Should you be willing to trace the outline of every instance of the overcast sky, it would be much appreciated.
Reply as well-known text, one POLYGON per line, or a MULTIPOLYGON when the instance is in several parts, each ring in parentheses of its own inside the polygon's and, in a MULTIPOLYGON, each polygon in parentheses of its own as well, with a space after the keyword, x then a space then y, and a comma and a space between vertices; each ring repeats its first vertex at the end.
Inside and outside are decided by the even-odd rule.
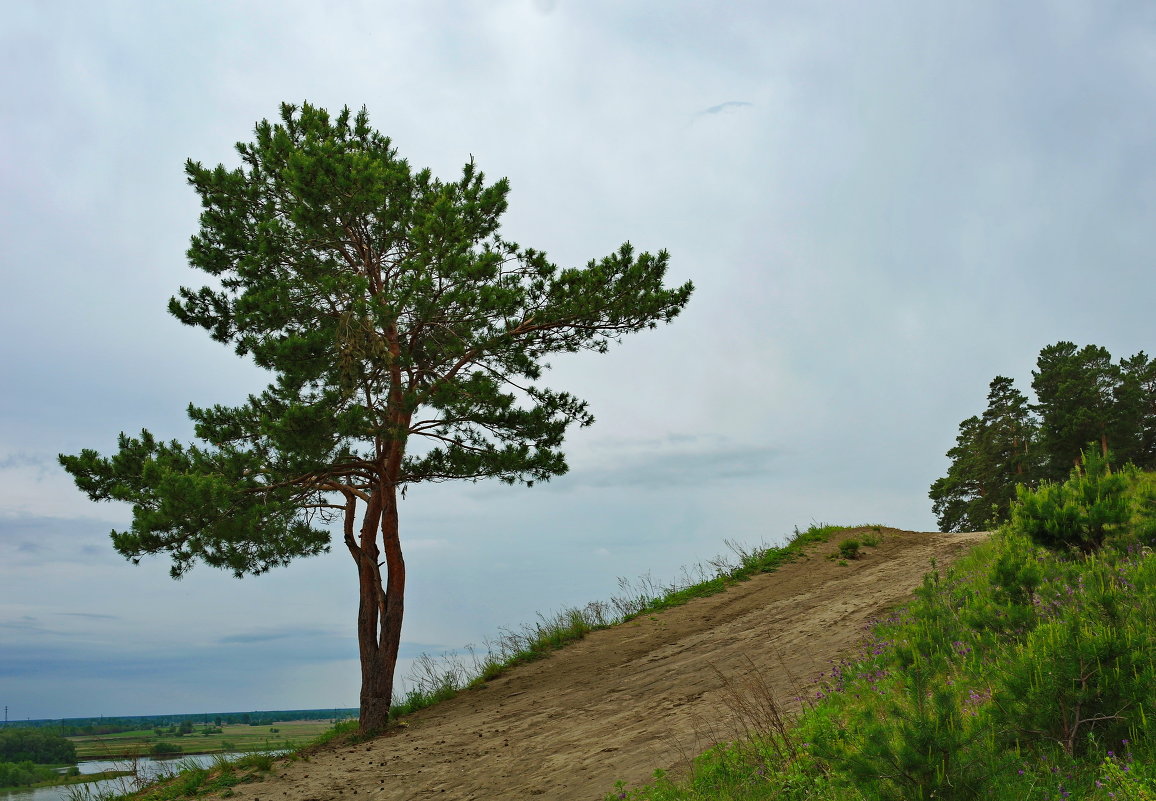
POLYGON ((131 566, 112 551, 107 532, 129 520, 128 508, 88 502, 56 464, 57 453, 113 449, 119 431, 188 438, 187 404, 239 403, 266 378, 200 330, 181 326, 164 308, 178 287, 202 284, 183 258, 199 207, 183 176, 184 159, 236 165, 233 146, 284 101, 362 107, 411 163, 452 179, 471 155, 490 178, 509 177, 512 189, 504 234, 568 267, 607 255, 621 243, 671 251, 671 283, 693 279, 698 291, 674 324, 631 337, 609 354, 557 359, 548 384, 588 399, 599 422, 568 437, 571 474, 530 490, 491 483, 413 487, 401 510, 409 573, 404 655, 455 650, 549 611, 612 595, 618 576, 667 578, 724 550, 723 539, 773 543, 814 521, 934 529, 927 488, 945 469, 959 421, 982 410, 989 380, 1004 373, 1026 390, 1038 349, 1060 340, 1104 345, 1116 356, 1153 350, 1156 8, 1143 2, 690 2, 686 0, 426 0, 371 2, 38 2, 9 3, 0 37, 0 364, 0 699, 13 719, 357 705, 355 568, 342 550, 241 582, 203 565, 174 583, 162 558, 131 566))

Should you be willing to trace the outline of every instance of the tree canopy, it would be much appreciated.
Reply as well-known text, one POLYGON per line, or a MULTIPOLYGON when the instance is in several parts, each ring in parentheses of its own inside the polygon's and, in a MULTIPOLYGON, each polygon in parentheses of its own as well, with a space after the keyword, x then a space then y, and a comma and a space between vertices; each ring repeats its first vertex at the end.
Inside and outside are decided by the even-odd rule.
POLYGON ((399 158, 390 139, 370 127, 368 114, 285 104, 278 123, 259 122, 253 142, 237 144, 241 167, 186 165, 187 178, 201 199, 200 227, 188 251, 189 264, 212 277, 208 286, 181 289, 168 308, 183 323, 198 327, 273 374, 272 384, 239 406, 188 407, 198 443, 165 442, 148 433, 120 436, 118 452, 107 458, 90 449, 60 461, 90 498, 132 503, 132 528, 112 534, 114 547, 133 562, 148 554, 168 554, 174 578, 199 561, 245 576, 328 550, 332 524, 358 567, 361 602, 358 623, 362 670, 362 728, 379 730, 387 720, 402 620, 405 574, 397 520, 399 495, 408 485, 458 479, 532 484, 566 472, 562 443, 568 427, 594 422, 584 400, 541 384, 548 354, 606 350, 625 335, 672 320, 688 302, 693 286, 664 287, 668 253, 637 253, 629 243, 581 268, 558 268, 543 252, 503 239, 499 223, 510 191, 505 179, 488 183, 471 158, 456 181, 443 181, 399 158))
POLYGON ((57 734, 41 729, 26 727, 10 727, 0 729, 0 762, 20 762, 27 761, 35 763, 64 765, 73 764, 76 760, 76 748, 72 742, 57 734))
POLYGON ((1083 450, 1093 442, 1103 458, 1111 451, 1116 461, 1132 463, 1143 469, 1156 469, 1156 364, 1142 352, 1115 363, 1106 348, 1091 345, 1081 348, 1068 341, 1041 348, 1031 384, 1037 399, 1033 405, 1008 377, 997 376, 989 386, 988 407, 981 417, 971 417, 960 424, 956 445, 946 454, 951 461, 947 474, 933 483, 929 493, 941 530, 980 530, 1007 521, 1019 486, 1034 487, 1043 482, 1063 482, 1081 462, 1083 450))

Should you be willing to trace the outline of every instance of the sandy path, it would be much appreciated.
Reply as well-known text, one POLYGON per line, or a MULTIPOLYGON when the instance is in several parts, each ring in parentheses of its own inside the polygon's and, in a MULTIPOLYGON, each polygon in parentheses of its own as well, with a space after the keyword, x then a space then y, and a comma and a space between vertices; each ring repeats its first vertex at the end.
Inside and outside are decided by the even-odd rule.
POLYGON ((518 668, 480 688, 413 716, 401 732, 367 743, 276 766, 267 781, 234 788, 240 801, 351 801, 358 795, 375 801, 419 799, 519 799, 532 795, 562 801, 598 801, 620 780, 644 783, 656 768, 673 766, 710 745, 710 732, 725 732, 724 676, 737 676, 757 665, 782 702, 796 696, 788 673, 805 681, 860 642, 866 622, 905 599, 918 586, 933 557, 945 564, 986 535, 915 533, 885 529, 883 543, 846 567, 823 557, 835 549, 834 543, 819 546, 807 558, 739 585, 727 592, 594 634, 544 660, 518 668))

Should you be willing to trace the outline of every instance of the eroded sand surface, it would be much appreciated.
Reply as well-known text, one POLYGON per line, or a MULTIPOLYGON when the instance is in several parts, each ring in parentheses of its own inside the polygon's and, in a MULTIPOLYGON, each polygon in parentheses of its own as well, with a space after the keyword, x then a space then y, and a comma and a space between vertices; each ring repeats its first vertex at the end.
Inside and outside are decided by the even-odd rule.
POLYGON ((836 549, 834 542, 816 547, 806 558, 731 588, 727 592, 594 634, 544 660, 518 668, 480 688, 410 717, 408 728, 372 742, 312 756, 309 760, 278 764, 265 782, 235 787, 238 801, 383 801, 436 798, 450 801, 541 798, 564 801, 595 801, 614 788, 614 781, 645 782, 656 768, 668 768, 705 749, 734 723, 725 701, 727 683, 757 667, 779 700, 792 705, 798 690, 837 658, 856 650, 868 621, 907 599, 935 558, 943 566, 986 535, 917 533, 885 529, 882 543, 845 567, 824 557, 836 549))

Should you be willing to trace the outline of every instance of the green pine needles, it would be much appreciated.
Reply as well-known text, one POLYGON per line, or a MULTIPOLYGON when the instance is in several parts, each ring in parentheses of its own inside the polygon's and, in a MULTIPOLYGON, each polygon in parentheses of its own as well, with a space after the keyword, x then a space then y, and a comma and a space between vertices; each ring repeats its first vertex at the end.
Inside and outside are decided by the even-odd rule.
POLYGON ((1088 552, 1098 549, 1109 535, 1133 517, 1133 504, 1141 499, 1128 493, 1139 473, 1133 466, 1113 473, 1106 457, 1094 446, 1085 451, 1078 466, 1073 469, 1067 481, 1058 484, 1045 481, 1035 492, 1018 486, 1018 501, 1011 509, 1012 525, 1038 543, 1053 548, 1076 548, 1088 552))
POLYGON ((499 227, 509 188, 505 179, 488 184, 471 159, 456 181, 444 182, 400 159, 389 139, 371 128, 366 110, 331 115, 319 107, 282 105, 279 123, 259 122, 253 142, 237 144, 241 167, 185 165, 189 181, 202 200, 200 227, 187 253, 191 265, 213 277, 210 286, 181 289, 168 308, 184 324, 200 327, 274 375, 271 385, 239 407, 189 407, 199 444, 160 441, 147 431, 134 438, 121 434, 117 453, 107 458, 90 449, 59 460, 91 499, 125 501, 134 507, 131 529, 113 533, 114 548, 135 562, 145 555, 168 554, 176 578, 198 561, 245 576, 328 550, 333 523, 358 568, 361 597, 358 625, 363 680, 361 724, 366 732, 382 728, 387 721, 403 612, 405 569, 398 529, 398 495, 411 484, 459 479, 531 484, 566 472, 562 441, 569 426, 594 422, 584 401, 540 384, 549 353, 605 350, 624 335, 671 321, 685 307, 693 286, 664 287, 668 254, 636 253, 629 244, 583 268, 558 269, 543 253, 503 239, 499 227))

